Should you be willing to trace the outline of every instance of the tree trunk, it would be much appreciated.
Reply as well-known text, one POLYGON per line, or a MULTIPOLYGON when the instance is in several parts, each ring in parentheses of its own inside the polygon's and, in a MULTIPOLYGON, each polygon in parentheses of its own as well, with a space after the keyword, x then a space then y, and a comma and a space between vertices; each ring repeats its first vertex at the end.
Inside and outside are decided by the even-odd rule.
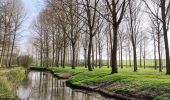
POLYGON ((133 53, 134 65, 134 72, 138 71, 137 70, 137 61, 136 48, 133 38, 132 41, 133 53))
POLYGON ((156 52, 156 40, 154 38, 154 58, 155 70, 157 69, 157 65, 156 52))
POLYGON ((65 68, 65 60, 66 50, 66 46, 64 46, 63 58, 62 63, 62 67, 65 68))
POLYGON ((40 46, 41 44, 40 49, 40 67, 43 67, 43 45, 42 34, 41 36, 40 39, 41 37, 40 42, 40 46))
POLYGON ((170 74, 170 65, 169 52, 169 46, 168 42, 167 31, 165 27, 166 26, 163 26, 164 34, 164 39, 165 45, 166 59, 166 74, 170 74))
POLYGON ((130 47, 128 48, 129 54, 129 67, 131 67, 131 52, 130 47))
MULTIPOLYGON (((101 49, 99 45, 99 68, 101 68, 101 49)), ((100 44, 99 44, 100 45, 100 44)))
POLYGON ((128 55, 126 50, 126 69, 128 65, 128 63, 127 65, 128 61, 127 58, 128 60, 128 55))
POLYGON ((118 27, 114 25, 113 24, 114 28, 113 31, 114 33, 113 46, 111 49, 111 65, 112 69, 111 74, 118 73, 117 66, 117 35, 118 27))
POLYGON ((75 44, 72 44, 72 69, 75 69, 75 44))
POLYGON ((121 57, 121 68, 123 68, 123 51, 122 42, 121 44, 121 53, 120 51, 121 57))
POLYGON ((49 52, 48 41, 46 39, 46 66, 48 69, 49 65, 49 52))
MULTIPOLYGON (((97 57, 98 53, 98 49, 97 46, 98 48, 97 43, 96 41, 96 60, 95 65, 97 68, 98 64, 98 58, 97 57)), ((100 62, 99 61, 99 63, 100 63, 100 62)))
POLYGON ((61 49, 61 53, 59 54, 61 54, 60 61, 61 64, 59 65, 63 66, 63 49, 61 49))
MULTIPOLYGON (((160 37, 159 39, 158 40, 158 50, 159 62, 159 72, 162 72, 162 62, 161 59, 162 61, 161 57, 161 53, 160 42, 160 37)), ((159 37, 161 36, 159 36, 159 32, 158 34, 158 38, 159 37)))
POLYGON ((119 49, 118 53, 119 51, 119 56, 118 54, 119 58, 118 63, 119 61, 118 67, 121 67, 121 50, 119 49))
POLYGON ((56 52, 56 62, 55 62, 57 67, 59 67, 60 56, 60 52, 59 48, 56 52))
POLYGON ((92 69, 94 69, 94 44, 92 42, 92 69))
POLYGON ((91 57, 92 45, 92 37, 90 37, 89 45, 88 50, 88 63, 87 61, 88 65, 88 70, 91 71, 92 71, 91 61, 91 57))
POLYGON ((11 62, 13 54, 13 51, 15 43, 16 33, 15 33, 13 38, 11 51, 9 61, 9 67, 11 67, 11 62))
MULTIPOLYGON (((9 63, 9 56, 11 58, 9 54, 10 52, 10 45, 11 39, 11 35, 12 34, 8 33, 9 37, 8 35, 8 43, 7 41, 8 45, 6 46, 8 46, 7 50, 6 59, 6 67, 11 67, 11 65, 9 63)), ((8 29, 8 31, 9 31, 9 30, 8 29)))
POLYGON ((86 69, 87 67, 87 49, 84 49, 84 63, 86 69))
POLYGON ((107 66, 109 69, 110 64, 109 66, 109 39, 107 35, 107 66))
POLYGON ((53 33, 53 37, 52 50, 53 48, 52 53, 52 66, 54 66, 55 62, 55 42, 54 31, 53 33))
POLYGON ((163 26, 164 40, 165 46, 166 60, 166 74, 170 74, 170 65, 169 52, 169 46, 168 41, 167 30, 166 17, 167 19, 165 12, 166 14, 166 7, 165 9, 166 3, 165 4, 166 1, 165 0, 161 0, 161 11, 163 26))
POLYGON ((146 40, 144 38, 144 54, 143 58, 144 62, 144 70, 146 67, 146 49, 145 51, 146 47, 146 42, 145 44, 146 40))
POLYGON ((140 41, 140 67, 142 67, 142 41, 140 41))

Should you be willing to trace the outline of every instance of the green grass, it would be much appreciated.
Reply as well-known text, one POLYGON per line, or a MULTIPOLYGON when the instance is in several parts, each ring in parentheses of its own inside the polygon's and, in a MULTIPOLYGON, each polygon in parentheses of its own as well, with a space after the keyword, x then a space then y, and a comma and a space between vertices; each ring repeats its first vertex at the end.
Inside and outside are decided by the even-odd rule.
POLYGON ((0 70, 0 75, 1 73, 0 78, 0 98, 9 98, 13 99, 12 98, 14 99, 16 96, 16 90, 19 85, 24 78, 25 76, 25 69, 21 67, 17 67, 17 68, 6 69, 2 69, 7 71, 2 73, 0 70))
MULTIPOLYGON (((145 60, 145 64, 148 68, 148 65, 150 67, 154 67, 155 65, 155 60, 153 59, 147 59, 145 60)), ((137 65, 141 67, 145 66, 144 65, 144 61, 142 58, 141 62, 142 66, 140 66, 140 61, 141 60, 137 59, 137 65)), ((127 64, 129 67, 130 63, 128 59, 126 63, 126 60, 121 61, 123 62, 124 67, 126 67, 127 64)), ((102 60, 102 64, 105 65, 107 65, 107 60, 102 60)), ((164 67, 165 65, 165 59, 162 59, 162 63, 164 67)), ((117 63, 119 65, 121 65, 120 60, 118 60, 117 63)), ((159 60, 157 58, 157 66, 159 64, 159 60)), ((133 60, 131 60, 131 66, 133 66, 133 60)), ((81 62, 83 62, 82 60, 81 62)))
POLYGON ((14 98, 13 94, 10 90, 10 88, 6 85, 10 83, 7 83, 7 81, 3 79, 0 79, 0 98, 14 98))
MULTIPOLYGON (((155 62, 154 59, 147 59, 145 60, 145 64, 148 68, 148 66, 151 67, 151 66, 154 67, 155 66, 155 62)), ((138 66, 143 67, 144 65, 144 60, 142 59, 141 61, 142 65, 143 66, 140 66, 140 60, 138 58, 137 60, 137 64, 138 66)), ((162 63, 164 67, 165 65, 165 60, 163 58, 162 63)), ((123 65, 126 65, 126 60, 123 60, 123 65)), ((127 65, 130 65, 130 63, 128 59, 127 61, 127 65)), ((131 60, 131 64, 133 67, 133 60, 131 60)), ((119 59, 117 62, 118 65, 121 65, 118 63, 120 63, 119 59)), ((157 64, 158 66, 159 62, 157 59, 157 64)))
POLYGON ((170 95, 167 93, 170 93, 170 75, 165 75, 165 68, 161 73, 157 70, 152 69, 154 68, 150 68, 142 69, 144 68, 139 68, 137 72, 133 72, 133 68, 126 68, 120 69, 119 67, 119 73, 115 74, 110 74, 111 70, 110 68, 102 67, 101 69, 97 68, 93 70, 95 71, 87 71, 87 69, 83 68, 77 68, 74 70, 69 67, 63 68, 65 69, 61 68, 53 67, 54 68, 49 68, 56 73, 68 72, 72 74, 73 75, 68 81, 76 85, 85 85, 96 86, 103 83, 107 83, 110 82, 119 84, 108 89, 108 91, 119 93, 130 93, 146 91, 158 91, 159 96, 155 96, 158 95, 153 93, 153 97, 157 99, 170 97, 170 95))
POLYGON ((49 69, 53 71, 55 75, 56 74, 57 74, 61 72, 63 73, 64 72, 68 72, 72 74, 73 75, 75 75, 86 71, 88 70, 82 67, 77 68, 79 69, 71 69, 71 67, 67 67, 63 68, 59 67, 50 67, 49 69))

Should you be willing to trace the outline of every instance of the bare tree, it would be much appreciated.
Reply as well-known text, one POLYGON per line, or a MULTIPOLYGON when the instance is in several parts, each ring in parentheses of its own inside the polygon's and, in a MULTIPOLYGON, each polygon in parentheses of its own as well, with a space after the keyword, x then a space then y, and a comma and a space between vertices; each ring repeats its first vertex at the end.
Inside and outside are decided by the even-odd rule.
POLYGON ((1 37, 0 42, 1 50, 0 59, 0 63, 3 67, 3 65, 8 66, 10 67, 12 63, 13 55, 14 54, 16 53, 14 51, 15 47, 16 37, 17 37, 24 17, 23 16, 23 12, 20 0, 1 0, 0 3, 0 13, 1 11, 0 18, 0 35, 1 37))
POLYGON ((133 49, 133 53, 134 67, 134 72, 138 71, 137 70, 137 50, 136 52, 138 42, 137 39, 138 36, 140 32, 140 28, 141 22, 140 17, 141 3, 137 3, 137 1, 132 0, 128 0, 129 13, 128 17, 129 15, 128 20, 128 27, 130 39, 133 49))
POLYGON ((93 38, 96 34, 96 32, 99 26, 97 22, 99 21, 99 18, 97 18, 98 14, 97 16, 97 9, 99 1, 100 0, 89 1, 91 0, 85 0, 87 1, 82 1, 85 9, 86 16, 85 20, 86 20, 85 24, 86 22, 88 27, 87 31, 88 29, 89 38, 88 53, 88 60, 87 58, 88 62, 87 60, 88 66, 88 70, 91 71, 92 71, 91 59, 92 49, 93 42, 93 38))
MULTIPOLYGON (((151 14, 149 14, 150 19, 152 23, 151 26, 152 24, 152 32, 151 33, 154 40, 154 54, 156 57, 156 42, 157 44, 158 55, 159 61, 159 70, 161 73, 162 69, 162 63, 161 59, 162 61, 161 56, 161 37, 163 36, 162 32, 162 28, 161 21, 157 18, 151 14)), ((154 10, 156 15, 159 16, 159 7, 157 6, 158 7, 154 8, 156 10, 154 10)), ((156 62, 158 61, 155 60, 155 70, 157 66, 156 65, 157 65, 156 62)))
POLYGON ((147 7, 150 13, 157 19, 161 22, 163 30, 164 40, 165 45, 166 59, 166 74, 170 74, 170 64, 169 51, 168 36, 168 28, 170 19, 169 15, 170 9, 169 10, 170 6, 170 1, 168 0, 154 0, 156 1, 148 0, 150 1, 143 0, 147 7), (157 6, 159 10, 159 15, 158 17, 157 13, 154 12, 151 7, 153 6, 151 5, 157 6))
POLYGON ((123 18, 125 12, 127 1, 125 0, 114 0, 108 1, 110 0, 104 0, 108 9, 108 13, 109 13, 111 18, 107 17, 103 17, 110 23, 111 23, 113 31, 113 34, 110 34, 110 36, 111 40, 110 38, 111 51, 110 49, 111 53, 111 62, 112 72, 110 73, 114 74, 112 73, 116 73, 118 72, 117 67, 117 52, 118 36, 118 32, 119 26, 123 18))

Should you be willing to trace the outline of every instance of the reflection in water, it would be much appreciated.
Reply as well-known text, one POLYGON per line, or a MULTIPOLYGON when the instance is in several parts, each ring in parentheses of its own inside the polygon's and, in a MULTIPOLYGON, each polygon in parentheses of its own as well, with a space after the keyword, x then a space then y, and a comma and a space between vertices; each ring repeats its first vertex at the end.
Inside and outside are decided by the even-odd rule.
POLYGON ((84 91, 84 92, 77 91, 66 86, 65 81, 66 80, 60 80, 56 78, 52 78, 54 77, 49 73, 45 72, 30 72, 28 75, 28 76, 23 82, 19 88, 17 92, 18 97, 22 100, 107 100, 107 99, 95 93, 88 93, 84 91))

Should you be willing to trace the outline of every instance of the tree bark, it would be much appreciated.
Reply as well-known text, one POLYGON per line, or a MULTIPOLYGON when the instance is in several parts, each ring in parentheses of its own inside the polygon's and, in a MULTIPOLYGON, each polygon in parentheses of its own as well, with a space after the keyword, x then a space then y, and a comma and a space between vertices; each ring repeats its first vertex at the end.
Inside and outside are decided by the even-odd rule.
POLYGON ((136 48, 135 42, 134 41, 132 36, 132 41, 133 53, 134 66, 134 72, 138 71, 137 70, 137 61, 136 48))
POLYGON ((87 67, 87 49, 84 49, 84 63, 86 69, 87 67))
POLYGON ((75 45, 73 43, 72 48, 72 69, 75 69, 75 55, 76 57, 75 52, 75 45))
MULTIPOLYGON (((167 30, 166 17, 166 13, 165 15, 166 10, 165 6, 166 4, 165 3, 166 1, 165 0, 161 0, 161 10, 162 20, 163 26, 164 40, 165 46, 166 60, 166 74, 170 74, 170 65, 169 52, 169 48, 168 39, 167 30)), ((167 10, 169 10, 168 8, 167 10)))
POLYGON ((92 45, 92 37, 90 37, 89 45, 88 50, 88 70, 91 71, 92 71, 91 61, 91 57, 92 45))
POLYGON ((118 26, 114 24, 113 26, 114 26, 113 30, 114 34, 113 44, 113 48, 111 48, 111 65, 112 69, 111 74, 118 73, 117 66, 117 36, 118 26))
POLYGON ((156 41, 154 37, 154 58, 155 70, 157 69, 157 65, 156 52, 156 41))
POLYGON ((158 38, 159 36, 158 43, 158 50, 159 62, 159 72, 162 72, 162 63, 161 54, 160 41, 160 35, 159 37, 160 33, 158 33, 158 38))

